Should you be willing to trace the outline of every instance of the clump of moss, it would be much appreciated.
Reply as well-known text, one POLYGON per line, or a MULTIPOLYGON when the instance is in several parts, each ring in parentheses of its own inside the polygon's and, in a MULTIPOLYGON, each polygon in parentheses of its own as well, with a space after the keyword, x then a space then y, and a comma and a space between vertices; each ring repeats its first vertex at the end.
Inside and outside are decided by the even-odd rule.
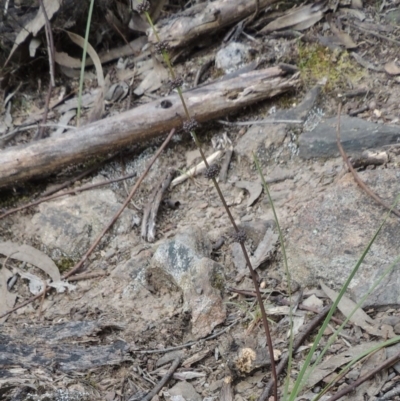
POLYGON ((356 63, 352 60, 350 55, 347 51, 341 50, 335 50, 333 51, 326 47, 317 44, 299 43, 298 50, 298 65, 303 82, 307 86, 311 86, 324 78, 328 80, 324 88, 325 92, 344 89, 348 86, 348 82, 357 82, 365 76, 366 72, 356 63))
POLYGON ((63 273, 68 271, 75 265, 75 261, 73 259, 65 257, 63 257, 56 261, 55 261, 60 273, 63 274, 63 273))
POLYGON ((223 274, 219 272, 214 272, 212 275, 211 282, 211 286, 216 289, 220 291, 222 291, 224 288, 225 284, 225 280, 223 274))

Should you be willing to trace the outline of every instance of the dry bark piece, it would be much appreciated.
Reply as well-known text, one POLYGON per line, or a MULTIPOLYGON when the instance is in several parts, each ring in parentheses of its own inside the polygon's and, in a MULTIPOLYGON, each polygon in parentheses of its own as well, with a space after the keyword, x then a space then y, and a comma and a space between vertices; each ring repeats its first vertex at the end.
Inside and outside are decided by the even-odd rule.
POLYGON ((223 381, 223 386, 222 386, 219 399, 222 401, 233 401, 234 397, 232 386, 232 377, 228 376, 229 377, 225 377, 223 381))
POLYGON ((358 155, 353 155, 350 159, 351 164, 354 168, 365 167, 372 165, 376 166, 377 165, 386 165, 389 161, 389 157, 387 151, 371 151, 367 150, 358 155))
MULTIPOLYGON (((69 164, 82 162, 93 156, 101 155, 125 146, 159 136, 174 127, 181 126, 184 113, 183 107, 177 94, 169 96, 146 104, 111 117, 85 126, 59 138, 47 138, 31 144, 13 147, 0 152, 0 188, 9 185, 16 185, 18 181, 22 181, 34 177, 47 175, 69 164), (162 108, 162 102, 168 102, 171 106, 167 108, 162 108)), ((196 118, 198 122, 210 121, 254 103, 280 94, 294 88, 300 82, 298 73, 291 75, 282 68, 279 66, 246 73, 232 79, 217 82, 188 91, 183 94, 188 108, 196 118)))
POLYGON ((0 344, 0 358, 4 364, 13 366, 17 365, 30 368, 34 368, 46 366, 51 366, 65 372, 70 372, 83 371, 109 365, 118 365, 125 361, 130 361, 129 350, 129 345, 124 342, 119 340, 109 345, 101 346, 83 346, 64 344, 51 344, 44 342, 37 346, 31 344, 27 345, 20 341, 17 342, 15 338, 6 336, 2 336, 5 341, 0 344))
POLYGON ((160 181, 153 192, 144 211, 142 222, 142 226, 141 233, 142 238, 150 242, 155 242, 155 236, 156 218, 157 214, 163 195, 168 188, 171 182, 173 176, 175 172, 174 170, 171 170, 165 174, 160 181))

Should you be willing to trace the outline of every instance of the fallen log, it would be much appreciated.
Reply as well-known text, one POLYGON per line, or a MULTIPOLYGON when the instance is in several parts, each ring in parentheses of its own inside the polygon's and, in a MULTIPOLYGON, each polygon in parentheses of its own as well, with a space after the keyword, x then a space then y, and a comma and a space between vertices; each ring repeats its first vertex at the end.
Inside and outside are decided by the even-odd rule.
MULTIPOLYGON (((173 128, 180 127, 185 119, 185 112, 177 94, 173 94, 112 117, 92 123, 60 137, 51 137, 25 145, 8 148, 0 152, 0 187, 11 186, 30 178, 48 175, 67 165, 84 161, 90 157, 105 154, 140 141, 144 141, 159 136, 173 128)), ((185 92, 184 97, 188 108, 192 116, 199 122, 208 121, 228 114, 258 101, 278 95, 291 89, 299 83, 299 76, 286 66, 277 66, 271 68, 241 74, 233 78, 216 82, 185 92)))
MULTIPOLYGON (((223 28, 250 16, 257 11, 265 8, 277 2, 277 0, 239 0, 235 1, 229 0, 219 0, 217 1, 197 4, 188 9, 169 18, 160 20, 156 25, 156 30, 161 41, 167 41, 170 47, 182 47, 203 36, 208 36, 219 31, 223 28)), ((158 40, 154 34, 153 30, 149 29, 148 36, 150 42, 156 43, 158 40)))

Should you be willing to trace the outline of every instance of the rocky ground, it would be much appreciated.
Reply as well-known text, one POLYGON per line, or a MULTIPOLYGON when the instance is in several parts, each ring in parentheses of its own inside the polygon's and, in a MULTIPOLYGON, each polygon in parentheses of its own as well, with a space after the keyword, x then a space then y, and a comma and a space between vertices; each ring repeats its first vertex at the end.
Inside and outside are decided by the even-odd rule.
MULTIPOLYGON (((157 216, 155 242, 146 241, 141 234, 142 215, 151 194, 166 171, 173 168, 177 177, 199 162, 199 151, 188 136, 179 131, 155 164, 131 202, 88 259, 80 274, 63 292, 52 291, 3 318, 0 333, 0 391, 5 400, 141 400, 167 372, 170 363, 179 359, 179 367, 155 400, 254 400, 260 395, 271 375, 265 336, 253 292, 254 288, 238 245, 232 239, 232 227, 212 183, 200 174, 168 189, 157 216)), ((226 180, 219 183, 236 223, 247 232, 246 246, 257 270, 259 286, 264 295, 277 361, 288 348, 289 308, 283 301, 288 299, 288 282, 273 211, 253 161, 253 152, 259 159, 283 233, 296 308, 293 324, 296 332, 334 297, 328 289, 339 291, 388 212, 360 188, 340 156, 336 141, 338 103, 342 103, 341 140, 363 182, 390 206, 400 192, 399 104, 395 37, 397 12, 394 4, 385 3, 379 9, 374 3, 349 8, 342 6, 302 32, 303 38, 257 34, 257 24, 232 42, 208 42, 177 59, 176 65, 190 88, 198 69, 208 59, 216 59, 203 78, 205 84, 258 58, 265 66, 283 62, 299 67, 302 85, 282 96, 254 105, 221 121, 209 121, 197 130, 207 156, 214 152, 214 143, 232 144, 233 154, 226 180), (357 44, 355 48, 343 45, 328 16, 332 14, 357 44), (256 123, 264 118, 284 121, 278 124, 256 123), (366 67, 352 53, 372 63, 366 67)), ((72 183, 73 193, 0 218, 0 251, 2 255, 0 315, 41 291, 48 276, 61 278, 85 253, 116 212, 162 142, 158 139, 123 150, 90 174, 72 183), (82 192, 78 188, 128 174, 135 177, 82 192), (58 272, 49 273, 42 266, 54 262, 58 272)), ((309 380, 303 399, 310 400, 352 356, 400 333, 398 256, 399 218, 391 213, 350 285, 346 302, 363 302, 364 317, 350 321, 309 380), (384 274, 383 280, 364 301, 364 293, 384 274)), ((2 190, 1 213, 39 198, 45 191, 88 168, 79 164, 43 180, 2 190)), ((400 399, 398 395, 383 396, 398 387, 399 363, 359 387, 347 399, 400 399)), ((337 384, 332 394, 398 351, 395 345, 356 368, 337 384)), ((289 378, 295 380, 313 340, 310 336, 295 356, 289 378)), ((131 97, 131 107, 165 94, 167 89, 160 84, 160 88, 145 91, 142 97, 131 97)), ((29 143, 35 133, 27 131, 7 142, 6 147, 29 143)), ((105 118, 125 108, 124 100, 108 105, 105 118)), ((38 95, 20 90, 20 96, 30 98, 28 108, 38 107, 38 95)), ((326 329, 320 349, 326 344, 339 321, 335 321, 326 329)), ((21 107, 14 112, 13 120, 22 122, 28 113, 21 107)), ((344 305, 335 316, 343 320, 349 313, 344 305)), ((130 91, 136 90, 140 82, 130 83, 130 91)), ((261 24, 264 12, 255 19, 261 24)))

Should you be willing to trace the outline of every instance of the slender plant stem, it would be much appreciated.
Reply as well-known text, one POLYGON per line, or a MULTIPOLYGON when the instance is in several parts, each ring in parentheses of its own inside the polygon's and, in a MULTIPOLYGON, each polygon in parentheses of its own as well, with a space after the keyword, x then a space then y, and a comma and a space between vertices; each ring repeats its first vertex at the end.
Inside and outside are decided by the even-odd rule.
MULTIPOLYGON (((266 336, 271 363, 271 369, 274 382, 274 397, 275 401, 278 401, 278 385, 275 361, 274 362, 273 346, 267 317, 261 294, 259 288, 256 275, 253 268, 248 254, 243 242, 239 242, 249 270, 250 271, 262 317, 263 325, 266 336)), ((216 179, 212 178, 213 183, 216 190, 234 229, 236 233, 239 233, 239 229, 232 215, 216 179)), ((201 157, 207 169, 210 167, 207 161, 200 142, 194 130, 191 128, 190 133, 201 155, 201 157)), ((166 50, 162 50, 162 56, 169 70, 171 77, 175 80, 176 76, 171 64, 169 56, 166 50)), ((181 87, 179 85, 177 89, 185 114, 187 120, 190 121, 191 117, 184 98, 181 87)), ((161 43, 160 38, 149 13, 145 11, 145 15, 153 31, 157 41, 161 43)))
POLYGON ((90 29, 92 16, 93 14, 94 0, 91 0, 89 9, 87 22, 86 27, 84 46, 83 50, 82 59, 81 69, 80 73, 79 90, 78 98, 77 119, 77 126, 79 126, 80 117, 81 113, 81 106, 83 87, 85 68, 86 64, 87 46, 89 38, 90 29))

